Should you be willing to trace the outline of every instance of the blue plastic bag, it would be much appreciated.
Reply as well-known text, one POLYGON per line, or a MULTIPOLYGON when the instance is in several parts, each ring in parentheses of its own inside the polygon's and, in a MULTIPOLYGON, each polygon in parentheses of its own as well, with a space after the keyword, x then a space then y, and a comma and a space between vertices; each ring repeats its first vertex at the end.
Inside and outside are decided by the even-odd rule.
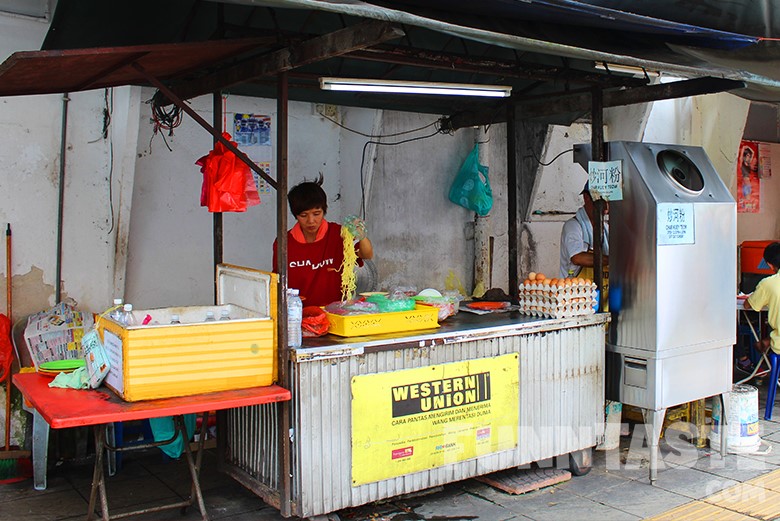
POLYGON ((479 163, 479 145, 476 144, 462 165, 449 191, 449 199, 454 203, 474 211, 481 216, 486 216, 492 208, 493 203, 492 192, 489 181, 487 167, 479 163))

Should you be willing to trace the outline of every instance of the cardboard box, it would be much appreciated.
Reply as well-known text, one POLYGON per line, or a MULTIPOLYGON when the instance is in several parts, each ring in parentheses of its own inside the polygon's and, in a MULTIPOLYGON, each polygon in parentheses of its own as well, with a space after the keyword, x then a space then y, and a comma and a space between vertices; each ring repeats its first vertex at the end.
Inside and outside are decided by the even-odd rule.
POLYGON ((337 315, 326 312, 330 325, 329 332, 337 335, 346 337, 361 336, 426 329, 438 328, 438 307, 416 304, 415 309, 407 311, 351 315, 337 315))
POLYGON ((134 401, 181 396, 210 392, 270 385, 276 380, 276 274, 221 264, 217 269, 218 302, 227 302, 216 306, 189 306, 133 310, 137 323, 141 324, 146 314, 151 316, 150 324, 127 327, 104 317, 98 321, 98 329, 109 358, 111 368, 103 383, 127 401, 134 401), (230 321, 219 321, 222 309, 228 310, 230 321), (205 322, 207 311, 213 311, 217 321, 205 322), (178 314, 182 324, 170 324, 172 314, 178 314))

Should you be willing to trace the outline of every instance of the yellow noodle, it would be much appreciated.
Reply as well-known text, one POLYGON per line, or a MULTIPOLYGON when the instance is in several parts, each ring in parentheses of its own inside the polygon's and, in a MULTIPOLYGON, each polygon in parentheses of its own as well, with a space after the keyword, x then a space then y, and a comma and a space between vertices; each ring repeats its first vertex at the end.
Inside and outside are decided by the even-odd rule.
POLYGON ((340 269, 341 273, 341 296, 343 302, 354 297, 357 285, 356 280, 357 257, 354 244, 354 238, 346 226, 341 226, 341 235, 343 242, 343 249, 344 259, 340 269))

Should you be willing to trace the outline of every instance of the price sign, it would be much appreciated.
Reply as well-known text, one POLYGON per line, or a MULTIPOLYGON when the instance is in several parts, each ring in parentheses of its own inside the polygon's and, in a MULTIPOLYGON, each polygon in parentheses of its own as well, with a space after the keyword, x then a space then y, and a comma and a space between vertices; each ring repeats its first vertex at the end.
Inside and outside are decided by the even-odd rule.
POLYGON ((594 200, 601 199, 609 201, 623 200, 622 189, 623 180, 622 169, 622 159, 615 161, 600 162, 588 161, 589 188, 594 200))
POLYGON ((657 245, 695 244, 694 206, 689 203, 659 203, 657 209, 657 245))

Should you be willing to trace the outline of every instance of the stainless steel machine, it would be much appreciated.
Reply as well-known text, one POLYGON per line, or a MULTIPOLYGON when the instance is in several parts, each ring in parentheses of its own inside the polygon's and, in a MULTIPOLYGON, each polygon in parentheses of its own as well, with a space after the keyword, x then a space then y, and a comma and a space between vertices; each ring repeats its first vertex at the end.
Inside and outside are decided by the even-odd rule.
MULTIPOLYGON (((649 439, 651 484, 657 478, 658 440, 667 408, 720 394, 726 419, 732 380, 732 350, 736 335, 734 306, 737 284, 736 247, 736 204, 701 147, 626 142, 606 143, 609 161, 622 160, 622 200, 609 202, 610 247, 609 268, 609 299, 612 322, 607 344, 606 398, 643 408, 649 439)), ((590 154, 590 145, 575 146, 575 160, 586 169, 590 154)), ((726 435, 721 435, 721 452, 725 453, 726 435)))

